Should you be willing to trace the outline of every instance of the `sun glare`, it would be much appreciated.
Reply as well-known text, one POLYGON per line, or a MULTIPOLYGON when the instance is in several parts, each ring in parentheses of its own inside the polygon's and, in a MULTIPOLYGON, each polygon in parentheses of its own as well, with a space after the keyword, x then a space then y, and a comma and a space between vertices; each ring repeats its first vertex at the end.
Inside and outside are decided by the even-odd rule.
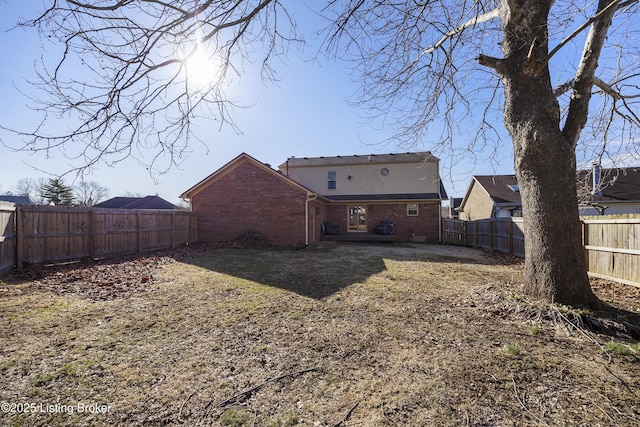
POLYGON ((190 86, 194 86, 200 90, 205 89, 213 85, 218 76, 219 68, 212 57, 207 53, 205 47, 199 46, 186 61, 186 71, 187 81, 190 86))

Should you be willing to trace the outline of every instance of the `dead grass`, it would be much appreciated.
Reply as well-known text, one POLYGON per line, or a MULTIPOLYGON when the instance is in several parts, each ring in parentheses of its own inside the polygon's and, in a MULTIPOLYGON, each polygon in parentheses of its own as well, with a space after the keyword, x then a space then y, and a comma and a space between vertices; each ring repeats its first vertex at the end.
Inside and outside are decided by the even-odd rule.
MULTIPOLYGON (((573 313, 562 307, 548 308, 519 296, 520 262, 464 248, 424 245, 334 245, 300 251, 264 249, 180 252, 179 262, 158 262, 139 292, 124 291, 105 300, 89 286, 76 284, 76 292, 68 292, 68 282, 60 292, 46 274, 36 280, 15 280, 0 285, 0 398, 1 402, 74 405, 78 403, 110 405, 108 413, 0 413, 1 425, 183 425, 267 426, 434 425, 451 426, 638 425, 640 421, 640 384, 637 342, 618 327, 607 335, 572 327, 548 312, 573 313)), ((640 296, 636 290, 599 281, 593 285, 600 296, 620 308, 620 317, 633 321, 640 311, 640 296)), ((599 318, 597 314, 577 313, 577 318, 599 318)), ((94 277, 73 271, 81 277, 94 277)))

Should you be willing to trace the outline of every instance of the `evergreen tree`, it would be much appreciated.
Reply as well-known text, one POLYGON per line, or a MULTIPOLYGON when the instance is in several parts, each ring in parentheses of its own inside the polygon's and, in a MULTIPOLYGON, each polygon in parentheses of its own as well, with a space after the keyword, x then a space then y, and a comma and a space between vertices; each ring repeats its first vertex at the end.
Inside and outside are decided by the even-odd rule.
POLYGON ((55 179, 49 179, 48 183, 44 184, 41 189, 41 197, 50 204, 68 206, 73 205, 74 201, 73 189, 70 187, 64 184, 62 180, 57 178, 55 179))

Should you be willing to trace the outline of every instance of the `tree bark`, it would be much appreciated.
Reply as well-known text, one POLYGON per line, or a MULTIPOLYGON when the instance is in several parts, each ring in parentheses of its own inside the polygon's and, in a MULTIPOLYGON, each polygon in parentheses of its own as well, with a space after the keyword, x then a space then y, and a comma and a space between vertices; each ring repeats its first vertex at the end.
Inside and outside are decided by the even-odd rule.
POLYGON ((552 0, 521 0, 508 2, 509 12, 505 22, 505 37, 501 47, 506 55, 498 70, 503 82, 505 94, 504 121, 514 143, 515 169, 519 184, 523 210, 525 239, 525 293, 545 301, 596 308, 601 304, 592 291, 586 272, 586 263, 583 253, 576 187, 576 161, 574 145, 564 137, 560 128, 560 109, 551 84, 548 66, 539 67, 545 61, 548 50, 547 22, 552 0))

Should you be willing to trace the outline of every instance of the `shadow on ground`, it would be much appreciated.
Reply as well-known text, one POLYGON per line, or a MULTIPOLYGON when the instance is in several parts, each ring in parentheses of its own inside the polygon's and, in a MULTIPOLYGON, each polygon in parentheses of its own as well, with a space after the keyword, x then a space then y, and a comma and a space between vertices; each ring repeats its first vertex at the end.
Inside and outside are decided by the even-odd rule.
POLYGON ((208 251, 203 251, 201 256, 182 259, 180 261, 213 271, 258 283, 290 291, 305 296, 317 299, 325 298, 344 288, 387 270, 386 261, 416 261, 420 262, 498 264, 504 260, 492 260, 479 251, 467 250, 467 248, 451 249, 438 245, 360 244, 340 244, 315 247, 301 250, 285 249, 235 249, 208 251))

